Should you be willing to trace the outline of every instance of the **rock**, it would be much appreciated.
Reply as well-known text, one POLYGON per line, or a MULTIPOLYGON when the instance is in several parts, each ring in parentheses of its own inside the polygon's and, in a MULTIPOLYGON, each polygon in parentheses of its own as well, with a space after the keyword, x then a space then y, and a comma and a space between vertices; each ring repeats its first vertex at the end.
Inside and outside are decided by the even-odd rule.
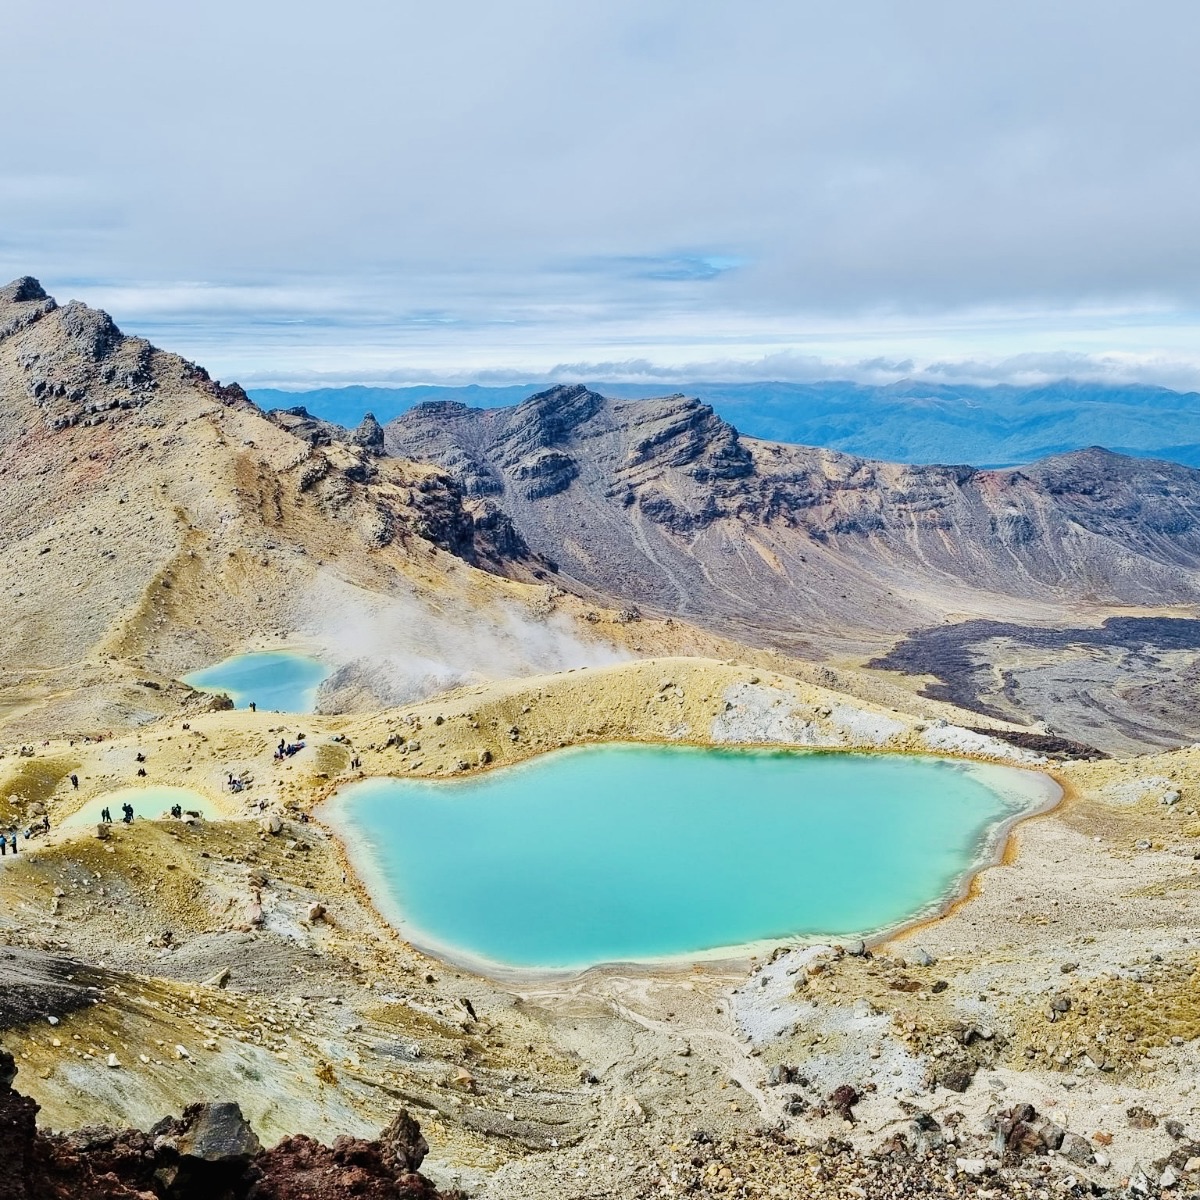
POLYGON ((1135 1129, 1146 1130, 1158 1127, 1158 1118, 1140 1105, 1134 1105, 1127 1109, 1126 1116, 1130 1127, 1135 1129))
POLYGON ((1070 996, 1066 994, 1060 994, 1053 999, 1051 1003, 1051 1010, 1056 1013, 1060 1014, 1064 1014, 1070 1010, 1072 1006, 1072 1001, 1070 996))
POLYGON ((859 939, 849 943, 845 947, 845 954, 855 957, 865 957, 867 948, 864 941, 859 939))
POLYGON ((1043 1143, 1048 1150, 1059 1150, 1063 1143, 1067 1132, 1053 1121, 1046 1121, 1040 1126, 1039 1135, 1043 1143))
POLYGON ((1093 1158, 1093 1162, 1096 1167, 1102 1169, 1108 1168, 1111 1164, 1110 1156, 1102 1150, 1094 1151, 1093 1158))
POLYGON ((1159 1179, 1159 1186, 1163 1189, 1167 1189, 1174 1188, 1180 1181, 1180 1177, 1177 1171, 1169 1164, 1163 1171, 1159 1179))
POLYGON ((930 967, 936 964, 936 959, 922 948, 918 948, 914 960, 917 965, 924 967, 930 967))
POLYGON ((375 455, 382 455, 384 451, 384 431, 372 412, 367 412, 358 426, 353 430, 349 436, 350 443, 360 447, 375 455))
POLYGON ((5 1200, 213 1200, 341 1200, 352 1196, 357 1200, 464 1200, 460 1192, 442 1193, 417 1171, 429 1149, 416 1122, 404 1111, 373 1141, 339 1136, 329 1148, 307 1137, 285 1137, 271 1150, 264 1150, 235 1103, 189 1105, 180 1119, 164 1118, 149 1133, 95 1126, 62 1135, 37 1130, 37 1104, 11 1089, 17 1070, 12 1056, 0 1049, 0 1195, 5 1200))
POLYGON ((1177 1141, 1182 1139, 1185 1133, 1185 1129, 1182 1122, 1174 1118, 1170 1118, 1163 1122, 1163 1126, 1164 1130, 1172 1139, 1177 1141))
POLYGON ((848 1123, 854 1124, 855 1120, 852 1110, 861 1098, 857 1090, 851 1085, 843 1084, 838 1087, 830 1094, 829 1099, 835 1111, 848 1123))
POLYGON ((418 1123, 406 1110, 401 1109, 379 1136, 380 1151, 383 1161, 397 1174, 417 1171, 427 1155, 429 1148, 418 1123))
POLYGON ((1086 1139, 1079 1135, 1071 1132, 1065 1132, 1057 1148, 1060 1154, 1074 1164, 1084 1166, 1092 1162, 1093 1158, 1092 1148, 1086 1139))
POLYGON ((1180 797, 1180 793, 1174 789, 1165 793, 1162 797, 1160 803, 1166 806, 1172 806, 1179 802, 1180 797))
POLYGON ((962 1093, 968 1090, 973 1080, 976 1069, 974 1065, 952 1064, 939 1071, 934 1078, 935 1086, 941 1086, 952 1092, 962 1093))
POLYGON ((787 1064, 777 1064, 771 1067, 767 1077, 767 1084, 772 1087, 794 1083, 798 1074, 797 1068, 787 1064))
POLYGON ((1200 1156, 1194 1156, 1186 1159, 1183 1170, 1189 1174, 1197 1172, 1200 1172, 1200 1156))
POLYGON ((109 1053, 106 1060, 107 1066, 112 1069, 117 1069, 121 1067, 121 1065, 115 1053, 109 1053))
POLYGON ((987 1162, 982 1158, 966 1158, 960 1157, 955 1160, 956 1169, 961 1173, 973 1177, 983 1176, 987 1169, 987 1162))
POLYGON ((310 903, 307 909, 307 919, 310 924, 314 924, 322 920, 326 914, 326 910, 325 905, 317 901, 310 903))
POLYGON ((996 1123, 997 1149, 1007 1149, 1020 1155, 1043 1154, 1046 1148, 1037 1121, 1037 1112, 1031 1104, 1017 1104, 997 1114, 996 1123))
POLYGON ((272 813, 261 821, 261 827, 263 831, 273 836, 279 834, 283 827, 282 821, 278 814, 272 813))
POLYGON ((225 988, 231 976, 231 968, 225 967, 216 974, 203 982, 203 986, 218 988, 225 988))
POLYGON ((1135 1163, 1130 1173, 1129 1186, 1129 1193, 1140 1195, 1149 1195, 1153 1187, 1153 1183, 1140 1164, 1135 1163))
POLYGON ((244 1118, 237 1102, 193 1104, 184 1109, 182 1120, 185 1130, 176 1136, 180 1157, 200 1160, 209 1163, 246 1165, 262 1148, 258 1138, 244 1118))

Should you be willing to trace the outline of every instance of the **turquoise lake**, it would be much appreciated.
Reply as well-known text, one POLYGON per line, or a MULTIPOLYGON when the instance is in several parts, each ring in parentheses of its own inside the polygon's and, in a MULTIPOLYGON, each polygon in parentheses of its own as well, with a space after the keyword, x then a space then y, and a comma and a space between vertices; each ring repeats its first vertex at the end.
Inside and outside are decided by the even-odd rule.
POLYGON ((307 714, 314 710, 318 687, 332 672, 316 659, 290 652, 272 651, 239 655, 182 677, 182 681, 197 689, 228 694, 237 708, 247 708, 252 701, 260 710, 307 714))
POLYGON ((785 938, 861 935, 886 929, 932 910, 958 892, 968 874, 996 849, 1001 828, 1014 817, 1054 802, 1059 788, 1046 776, 1010 768, 914 757, 614 745, 561 751, 460 782, 371 779, 343 788, 322 813, 339 834, 380 910, 414 942, 453 959, 522 968, 577 968, 601 963, 705 954, 785 938))

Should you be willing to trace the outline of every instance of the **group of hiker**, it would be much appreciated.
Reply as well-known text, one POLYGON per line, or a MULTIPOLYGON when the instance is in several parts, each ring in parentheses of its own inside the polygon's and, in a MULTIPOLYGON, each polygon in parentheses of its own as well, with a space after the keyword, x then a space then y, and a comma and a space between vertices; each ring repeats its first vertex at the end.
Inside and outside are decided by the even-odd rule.
MULTIPOLYGON (((50 820, 48 815, 43 815, 40 820, 25 829, 22 833, 23 839, 28 840, 50 831, 50 820)), ((18 854, 18 838, 16 832, 6 835, 0 831, 0 857, 7 855, 10 849, 13 855, 18 854)))
MULTIPOLYGON (((123 815, 121 820, 126 824, 131 824, 134 819, 134 809, 131 803, 126 802, 121 805, 123 815)), ((111 811, 107 806, 101 809, 101 822, 110 825, 113 821, 111 811)))
POLYGON ((297 753, 305 748, 305 743, 303 740, 293 743, 289 743, 281 739, 276 749, 274 756, 274 761, 278 762, 297 753))

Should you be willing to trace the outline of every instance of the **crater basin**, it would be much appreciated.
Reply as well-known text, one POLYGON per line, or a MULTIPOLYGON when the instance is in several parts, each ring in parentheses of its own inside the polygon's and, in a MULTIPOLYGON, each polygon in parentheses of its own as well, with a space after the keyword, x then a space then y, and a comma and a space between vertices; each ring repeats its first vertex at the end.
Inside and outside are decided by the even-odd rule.
POLYGON ((228 694, 237 708, 247 708, 253 701, 260 710, 298 713, 313 712, 319 687, 331 670, 315 659, 295 652, 267 651, 239 655, 181 677, 183 682, 199 690, 228 694))
POLYGON ((197 812, 205 819, 223 819, 227 815, 221 807, 205 796, 186 788, 162 785, 121 788, 93 798, 61 821, 58 827, 65 829, 90 827, 100 823, 102 810, 108 806, 115 824, 122 821, 122 804, 128 802, 134 807, 135 820, 148 819, 154 820, 168 815, 172 806, 178 804, 187 812, 197 812))
POLYGON ((714 956, 788 939, 870 935, 934 912, 962 890, 973 871, 994 857, 1012 820, 1056 803, 1061 791, 1049 777, 1026 770, 924 757, 609 745, 560 751, 463 781, 368 780, 345 787, 322 808, 322 816, 341 836, 356 870, 381 912, 414 942, 452 960, 486 968, 577 969, 601 963, 714 956))

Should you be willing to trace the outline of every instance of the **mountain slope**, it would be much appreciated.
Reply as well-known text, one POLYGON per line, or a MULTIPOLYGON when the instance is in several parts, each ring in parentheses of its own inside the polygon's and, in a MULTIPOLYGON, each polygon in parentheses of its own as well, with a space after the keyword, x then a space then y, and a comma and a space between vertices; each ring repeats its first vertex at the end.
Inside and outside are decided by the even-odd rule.
POLYGON ((184 672, 243 649, 299 642, 319 650, 335 666, 367 660, 392 676, 391 696, 489 673, 516 674, 611 658, 612 650, 579 637, 572 616, 540 586, 530 587, 466 564, 490 564, 531 579, 544 569, 501 520, 472 508, 453 481, 435 468, 379 457, 369 437, 315 444, 267 419, 237 387, 221 387, 200 368, 122 333, 107 315, 74 302, 61 307, 28 277, 0 289, 0 722, 16 731, 107 728, 174 709, 189 693, 173 680, 184 672))
POLYGON ((451 403, 422 404, 385 425, 387 452, 428 462, 450 471, 468 495, 494 499, 533 550, 557 562, 561 575, 587 589, 786 645, 790 634, 815 630, 902 631, 961 614, 1053 619, 1068 606, 1193 604, 1200 599, 1200 472, 1169 463, 1129 458, 1095 448, 1044 460, 1026 468, 988 471, 956 466, 917 467, 869 461, 837 452, 744 439, 705 404, 680 396, 623 403, 576 386, 551 389, 512 408, 482 411, 451 403))

